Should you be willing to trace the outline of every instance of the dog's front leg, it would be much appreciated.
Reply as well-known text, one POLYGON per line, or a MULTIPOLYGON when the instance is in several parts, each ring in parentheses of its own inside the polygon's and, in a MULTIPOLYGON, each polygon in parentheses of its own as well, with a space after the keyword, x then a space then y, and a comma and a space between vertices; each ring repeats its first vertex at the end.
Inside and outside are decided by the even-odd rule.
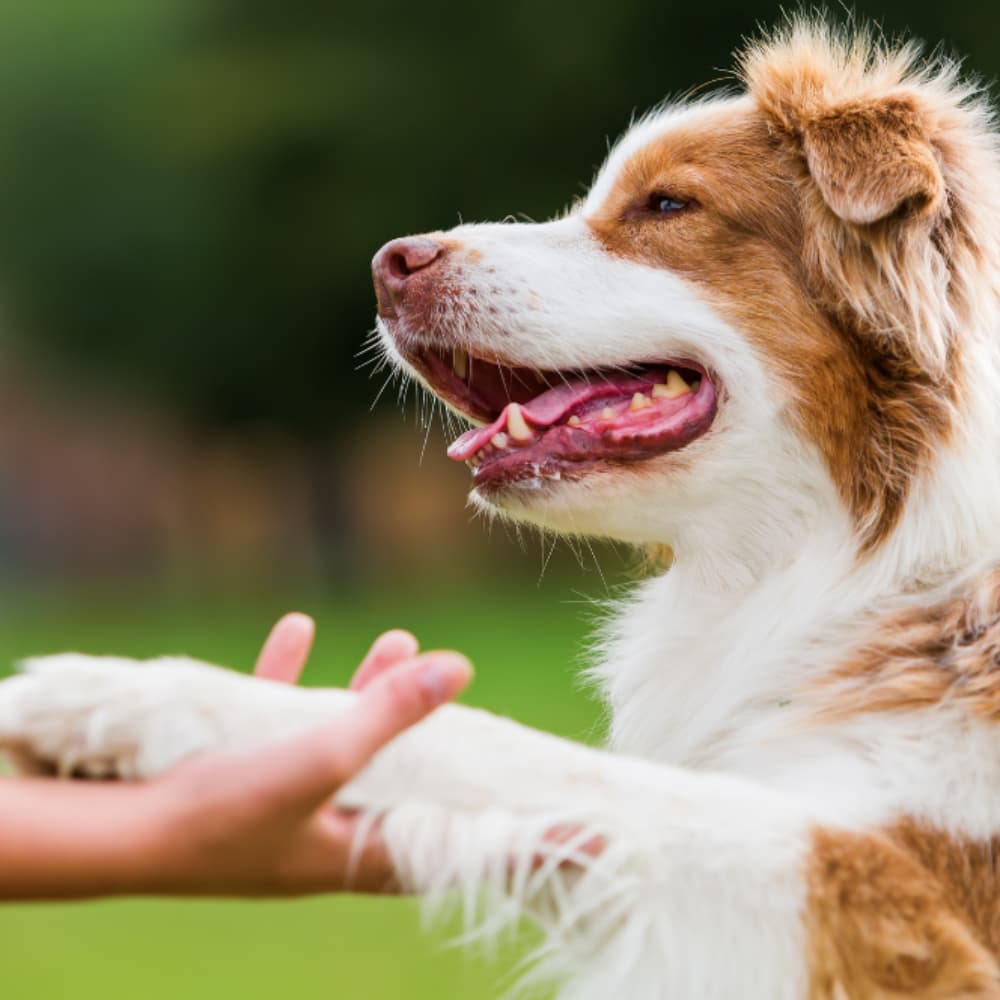
POLYGON ((896 997, 1000 999, 1000 971, 992 954, 972 933, 948 893, 905 842, 859 818, 853 826, 844 803, 832 810, 821 786, 810 796, 795 797, 741 777, 664 766, 583 747, 481 712, 449 706, 389 744, 339 799, 383 817, 382 831, 410 888, 434 900, 458 889, 470 917, 488 931, 524 914, 533 918, 545 932, 540 968, 563 980, 562 1000, 680 1000, 889 1000, 896 997))
POLYGON ((576 1000, 619 997, 635 1000, 804 998, 807 994, 806 870, 812 832, 808 812, 779 794, 734 777, 696 774, 606 753, 555 738, 482 713, 446 708, 390 745, 341 796, 342 803, 371 810, 383 818, 382 830, 408 887, 432 899, 464 899, 472 926, 492 930, 525 914, 541 926, 545 935, 539 971, 563 982, 562 996, 576 1000))

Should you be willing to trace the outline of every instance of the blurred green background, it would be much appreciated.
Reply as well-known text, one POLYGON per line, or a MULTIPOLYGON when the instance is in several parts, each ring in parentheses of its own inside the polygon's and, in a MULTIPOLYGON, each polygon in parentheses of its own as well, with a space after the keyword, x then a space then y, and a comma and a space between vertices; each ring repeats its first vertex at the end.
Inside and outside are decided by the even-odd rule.
MULTIPOLYGON (((778 18, 778 4, 516 1, 498 5, 451 2, 348 4, 321 0, 0 0, 0 665, 28 654, 67 648, 144 655, 180 650, 245 669, 272 619, 293 606, 315 614, 321 637, 306 683, 342 683, 374 634, 389 625, 412 627, 426 643, 463 648, 479 666, 471 701, 577 738, 599 739, 601 710, 574 686, 573 674, 591 605, 627 580, 629 558, 606 548, 557 549, 474 520, 464 506, 466 471, 446 461, 440 428, 424 436, 414 398, 383 397, 356 355, 374 314, 367 262, 385 239, 469 220, 551 216, 584 190, 608 145, 636 110, 724 75, 739 38, 778 18)), ((446 934, 422 935, 412 903, 347 899, 257 905, 135 902, 80 906, 0 908, 0 995, 15 1000, 211 997, 490 998, 509 987, 514 951, 492 964, 441 948, 446 934)), ((1000 8, 964 0, 947 5, 894 1, 860 7, 892 33, 909 32, 967 57, 970 70, 991 82, 1000 67, 1000 8)))

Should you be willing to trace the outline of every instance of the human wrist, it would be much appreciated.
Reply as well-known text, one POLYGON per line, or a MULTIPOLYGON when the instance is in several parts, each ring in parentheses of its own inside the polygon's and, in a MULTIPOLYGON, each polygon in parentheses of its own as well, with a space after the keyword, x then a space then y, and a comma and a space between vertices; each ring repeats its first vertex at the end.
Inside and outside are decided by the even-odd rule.
POLYGON ((127 845, 120 860, 118 875, 122 883, 121 893, 136 895, 168 895, 183 891, 186 876, 184 831, 186 824, 182 821, 180 804, 177 797, 164 781, 154 781, 135 787, 137 800, 127 845))
POLYGON ((131 852, 132 892, 138 894, 170 896, 243 895, 248 893, 248 887, 240 872, 238 843, 234 843, 234 823, 238 829, 242 811, 201 786, 199 781, 177 780, 177 774, 169 774, 144 785, 146 793, 140 819, 136 822, 134 847, 131 852))

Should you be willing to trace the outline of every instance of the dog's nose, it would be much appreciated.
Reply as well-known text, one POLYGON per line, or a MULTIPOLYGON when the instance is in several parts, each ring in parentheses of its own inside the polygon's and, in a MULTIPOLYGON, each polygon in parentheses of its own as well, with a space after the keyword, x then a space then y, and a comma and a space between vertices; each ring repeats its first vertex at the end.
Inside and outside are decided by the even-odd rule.
POLYGON ((446 248, 432 238, 419 236, 394 239, 383 246, 375 255, 372 262, 372 272, 378 305, 378 314, 385 318, 395 318, 396 307, 402 302, 408 282, 416 274, 427 269, 443 256, 446 248))

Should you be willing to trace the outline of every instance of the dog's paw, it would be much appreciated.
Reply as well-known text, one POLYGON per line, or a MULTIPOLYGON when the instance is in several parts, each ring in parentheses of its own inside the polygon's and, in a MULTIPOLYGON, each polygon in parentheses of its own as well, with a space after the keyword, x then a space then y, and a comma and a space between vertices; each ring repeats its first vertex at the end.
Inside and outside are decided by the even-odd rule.
POLYGON ((162 660, 140 663, 124 659, 65 654, 27 661, 22 673, 0 683, 0 748, 19 771, 30 773, 54 773, 92 777, 143 778, 157 774, 191 752, 222 741, 221 714, 226 711, 227 679, 223 671, 181 660, 162 660))

